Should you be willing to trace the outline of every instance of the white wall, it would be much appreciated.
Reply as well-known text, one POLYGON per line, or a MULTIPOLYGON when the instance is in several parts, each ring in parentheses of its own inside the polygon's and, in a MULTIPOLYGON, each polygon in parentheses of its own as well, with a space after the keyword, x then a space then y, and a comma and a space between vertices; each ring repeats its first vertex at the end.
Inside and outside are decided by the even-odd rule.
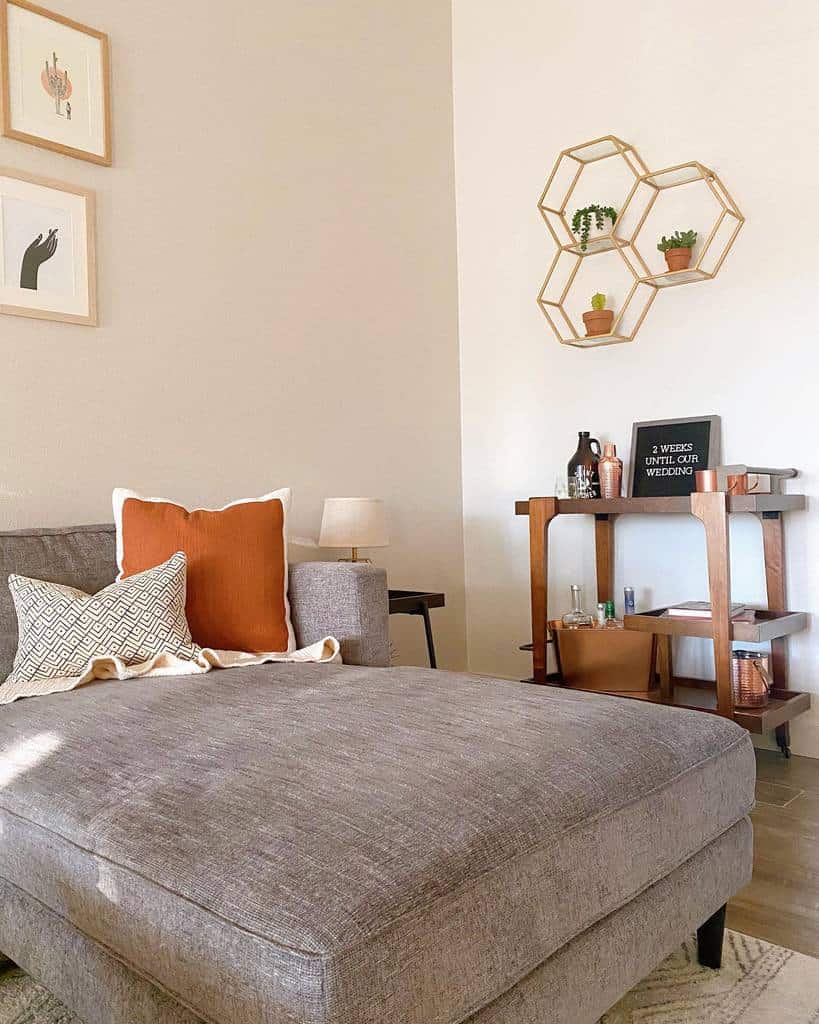
MULTIPOLYGON (((564 4, 509 0, 455 0, 454 57, 465 537, 469 660, 471 669, 513 677, 529 675, 530 661, 515 648, 530 635, 527 521, 513 517, 514 499, 554 492, 554 483, 574 449, 577 429, 588 429, 627 453, 632 421, 714 413, 722 416, 725 461, 798 466, 803 474, 796 489, 814 496, 819 489, 816 294, 819 240, 812 211, 819 143, 814 127, 819 111, 819 8, 807 0, 755 9, 737 0, 659 4, 623 0, 615 6, 584 0, 564 4), (554 249, 535 205, 559 150, 611 132, 633 143, 651 168, 697 158, 720 172, 748 221, 717 280, 660 294, 635 343, 586 352, 558 345, 534 301, 554 249)), ((707 596, 701 527, 694 520, 624 520, 618 524, 617 587, 632 583, 643 606, 707 596)), ((819 515, 813 498, 808 511, 786 517, 790 604, 796 609, 819 611, 819 515)), ((590 523, 565 520, 553 527, 552 610, 565 611, 569 583, 582 581, 591 600, 594 570, 590 523)), ((732 529, 735 600, 764 600, 759 523, 738 516, 732 529)), ((792 640, 792 687, 819 691, 819 638, 814 628, 792 640)), ((794 751, 819 757, 819 706, 794 725, 794 751)), ((688 668, 706 674, 709 661, 705 642, 687 641, 681 655, 688 668)), ((669 229, 700 226, 671 223, 669 229)))
MULTIPOLYGON (((317 535, 323 497, 330 495, 377 495, 388 501, 393 545, 372 555, 388 568, 392 585, 446 590, 449 607, 434 614, 442 664, 458 668, 464 662, 463 577, 451 91, 451 20, 448 0, 423 0, 401 7, 368 0, 215 4, 54 0, 54 9, 110 33, 112 54, 114 167, 105 168, 0 138, 0 164, 97 189, 101 326, 97 329, 0 316, 4 395, 0 408, 0 521, 5 528, 110 520, 110 488, 120 484, 194 504, 213 504, 287 484, 294 488, 293 534, 317 535)), ((392 619, 399 660, 424 662, 425 651, 420 620, 392 619)))

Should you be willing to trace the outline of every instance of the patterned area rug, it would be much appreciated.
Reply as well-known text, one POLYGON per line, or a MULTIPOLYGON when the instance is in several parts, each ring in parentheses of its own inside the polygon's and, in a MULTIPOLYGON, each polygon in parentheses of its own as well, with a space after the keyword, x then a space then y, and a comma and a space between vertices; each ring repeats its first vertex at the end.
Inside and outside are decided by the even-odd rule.
POLYGON ((599 1024, 819 1024, 819 960, 736 932, 727 931, 723 953, 723 965, 720 971, 699 967, 696 957, 696 943, 693 939, 671 956, 606 1014, 599 1024))
MULTIPOLYGON (((600 1024, 774 1024, 819 1024, 819 960, 729 930, 726 935, 722 970, 716 972, 697 966, 695 941, 688 942, 605 1015, 600 1024)), ((45 990, 12 964, 0 965, 0 1024, 83 1024, 45 990)))
POLYGON ((9 963, 0 964, 0 1024, 82 1024, 78 1019, 66 1010, 54 997, 20 970, 9 963))

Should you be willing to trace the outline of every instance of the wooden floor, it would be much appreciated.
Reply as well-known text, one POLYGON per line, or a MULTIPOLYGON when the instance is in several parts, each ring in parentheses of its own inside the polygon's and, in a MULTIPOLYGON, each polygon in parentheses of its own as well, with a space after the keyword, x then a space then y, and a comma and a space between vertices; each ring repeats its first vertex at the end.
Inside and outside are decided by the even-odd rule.
POLYGON ((755 859, 753 880, 729 905, 727 921, 728 927, 819 958, 819 759, 794 756, 788 761, 780 753, 758 750, 757 806, 752 815, 755 833, 755 859))

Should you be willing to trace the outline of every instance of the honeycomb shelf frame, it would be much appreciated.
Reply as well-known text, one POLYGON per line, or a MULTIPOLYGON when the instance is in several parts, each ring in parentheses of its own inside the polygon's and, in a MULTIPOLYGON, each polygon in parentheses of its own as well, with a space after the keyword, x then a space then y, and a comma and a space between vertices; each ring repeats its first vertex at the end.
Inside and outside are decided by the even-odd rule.
MULTIPOLYGON (((584 251, 570 226, 567 216, 570 201, 582 177, 585 168, 601 161, 616 158, 622 160, 636 182, 650 173, 649 169, 633 146, 614 135, 606 135, 561 151, 558 156, 538 202, 538 209, 558 248, 583 257, 609 251, 627 243, 616 232, 617 220, 609 232, 602 233, 589 240, 584 251), (571 179, 566 192, 556 189, 557 194, 553 199, 548 195, 555 188, 561 168, 566 164, 570 166, 571 179)), ((625 201, 635 193, 633 188, 623 197, 625 201)))
POLYGON ((538 305, 560 344, 586 350, 634 341, 659 291, 671 287, 715 278, 734 243, 745 219, 722 181, 712 169, 695 160, 651 172, 645 164, 634 146, 613 135, 606 135, 561 151, 538 201, 538 209, 558 249, 536 299, 538 305), (693 267, 673 272, 654 274, 637 246, 638 237, 658 197, 664 190, 697 182, 704 181, 721 208, 693 267), (583 259, 612 251, 617 252, 634 280, 613 321, 610 334, 589 336, 580 333, 566 311, 566 302, 583 259), (615 157, 622 159, 635 179, 609 232, 595 235, 583 250, 566 217, 569 203, 586 166, 615 157), (549 297, 549 286, 564 258, 575 258, 566 282, 556 296, 549 297), (626 213, 637 203, 641 188, 648 188, 648 196, 639 212, 636 227, 626 235, 622 228, 626 213), (557 198, 549 197, 561 168, 568 160, 571 179, 565 191, 558 191, 557 198), (703 266, 726 223, 729 233, 718 249, 714 264, 708 271, 703 266), (633 306, 638 312, 629 330, 623 329, 623 319, 633 306))
POLYGON ((634 203, 639 202, 638 195, 643 186, 648 186, 649 193, 634 229, 627 242, 643 270, 639 280, 664 288, 710 280, 717 276, 745 221, 737 205, 716 172, 698 161, 690 161, 647 173, 637 179, 621 211, 618 221, 623 220, 634 203), (638 237, 659 196, 666 190, 693 184, 699 182, 704 182, 718 203, 720 210, 700 250, 696 263, 684 270, 653 273, 641 251, 638 237), (709 271, 702 268, 726 222, 730 228, 709 271))
POLYGON ((616 251, 632 277, 632 283, 624 300, 613 319, 611 331, 604 335, 584 335, 579 332, 567 311, 565 305, 583 260, 582 256, 565 247, 557 250, 538 296, 538 306, 561 344, 586 349, 630 342, 634 340, 658 292, 657 287, 640 279, 638 271, 630 258, 628 245, 618 241, 611 250, 599 250, 603 252, 616 251), (549 297, 548 287, 558 272, 561 262, 574 261, 565 283, 555 296, 549 297), (623 330, 623 321, 633 308, 637 310, 636 319, 627 330, 623 330))

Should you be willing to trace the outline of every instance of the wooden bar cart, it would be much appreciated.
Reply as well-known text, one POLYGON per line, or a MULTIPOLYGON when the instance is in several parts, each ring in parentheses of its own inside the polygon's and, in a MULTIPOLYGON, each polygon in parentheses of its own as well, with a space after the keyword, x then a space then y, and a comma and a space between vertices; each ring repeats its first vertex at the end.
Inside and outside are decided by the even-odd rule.
POLYGON ((790 756, 789 721, 810 708, 810 694, 788 689, 787 636, 807 627, 807 614, 786 610, 783 523, 783 513, 806 508, 803 494, 767 494, 732 496, 720 491, 676 497, 596 499, 560 499, 553 497, 536 497, 516 502, 516 515, 529 516, 532 625, 533 683, 561 685, 547 670, 547 649, 550 642, 548 607, 548 532, 554 519, 562 515, 594 515, 595 526, 597 601, 614 599, 614 522, 622 514, 692 514, 704 525, 712 618, 707 620, 664 616, 665 608, 624 617, 625 628, 656 634, 658 685, 646 691, 608 692, 615 696, 656 702, 728 716, 753 733, 775 733, 777 743, 786 757, 790 756), (751 513, 761 522, 768 607, 756 609, 753 622, 731 620, 730 547, 728 521, 731 513, 751 513), (732 641, 770 642, 773 682, 769 703, 764 708, 734 709, 731 682, 732 641), (712 638, 715 658, 715 681, 674 676, 670 640, 674 635, 712 638), (687 704, 680 701, 677 688, 696 688, 702 699, 687 704))

